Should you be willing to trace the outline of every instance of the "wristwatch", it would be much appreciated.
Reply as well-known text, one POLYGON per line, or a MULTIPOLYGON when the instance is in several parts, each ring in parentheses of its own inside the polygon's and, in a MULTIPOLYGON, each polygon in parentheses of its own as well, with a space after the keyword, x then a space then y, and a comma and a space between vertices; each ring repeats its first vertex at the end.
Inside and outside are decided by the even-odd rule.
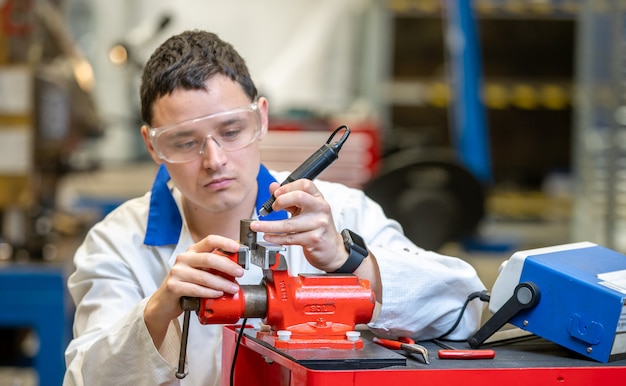
POLYGON ((344 243, 345 248, 349 252, 349 256, 346 262, 338 269, 333 273, 352 273, 360 266, 363 261, 369 254, 367 247, 362 237, 348 229, 344 229, 341 233, 344 243))

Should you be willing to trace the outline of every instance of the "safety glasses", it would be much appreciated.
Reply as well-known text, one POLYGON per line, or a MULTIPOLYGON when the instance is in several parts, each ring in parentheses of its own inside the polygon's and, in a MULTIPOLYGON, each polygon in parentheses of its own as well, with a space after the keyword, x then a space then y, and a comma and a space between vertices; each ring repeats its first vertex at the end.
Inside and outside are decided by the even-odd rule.
POLYGON ((258 106, 256 102, 249 105, 208 115, 171 125, 149 129, 150 140, 153 147, 160 158, 171 163, 182 163, 192 161, 206 154, 209 138, 223 151, 230 152, 242 149, 248 146, 257 139, 261 131, 261 116, 258 106))

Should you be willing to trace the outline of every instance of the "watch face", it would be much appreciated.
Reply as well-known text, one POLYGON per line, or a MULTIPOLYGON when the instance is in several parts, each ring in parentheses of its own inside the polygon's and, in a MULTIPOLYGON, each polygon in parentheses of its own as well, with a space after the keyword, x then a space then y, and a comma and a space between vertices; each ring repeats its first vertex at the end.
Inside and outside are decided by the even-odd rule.
POLYGON ((360 266, 363 261, 369 254, 369 252, 361 236, 347 229, 343 229, 341 232, 345 247, 349 254, 348 258, 342 267, 333 272, 338 273, 352 273, 360 266))
POLYGON ((345 229, 342 233, 344 237, 344 241, 346 242, 346 246, 351 249, 355 249, 358 253, 366 257, 369 253, 367 250, 366 244, 361 236, 347 229, 345 229))

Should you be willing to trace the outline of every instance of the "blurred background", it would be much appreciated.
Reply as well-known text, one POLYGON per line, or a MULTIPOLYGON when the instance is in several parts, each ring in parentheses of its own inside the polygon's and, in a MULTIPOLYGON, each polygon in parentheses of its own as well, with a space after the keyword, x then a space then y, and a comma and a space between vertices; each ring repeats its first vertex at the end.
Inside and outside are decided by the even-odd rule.
POLYGON ((408 236, 422 247, 463 258, 475 266, 488 289, 498 275, 498 266, 515 251, 586 240, 626 253, 626 168, 626 101, 625 6, 622 1, 596 0, 270 0, 266 1, 162 0, 0 0, 0 343, 0 385, 59 385, 64 371, 63 351, 71 336, 72 306, 64 284, 72 268, 72 253, 88 228, 122 202, 150 190, 156 168, 141 141, 138 87, 141 70, 152 51, 170 35, 194 28, 210 30, 234 45, 247 62, 260 93, 270 99, 270 135, 262 143, 263 162, 272 169, 292 170, 323 143, 335 127, 346 123, 353 132, 339 159, 320 177, 363 189, 402 224, 408 236))

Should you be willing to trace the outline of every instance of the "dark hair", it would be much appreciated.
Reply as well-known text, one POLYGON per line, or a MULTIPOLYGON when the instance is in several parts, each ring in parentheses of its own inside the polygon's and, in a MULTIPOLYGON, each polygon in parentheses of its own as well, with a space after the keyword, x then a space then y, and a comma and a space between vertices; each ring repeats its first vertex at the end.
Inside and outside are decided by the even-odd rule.
POLYGON ((220 39, 216 34, 197 30, 181 32, 171 37, 158 47, 151 56, 145 66, 142 75, 140 92, 142 120, 147 124, 151 124, 153 117, 152 107, 157 99, 178 89, 191 90, 206 89, 206 81, 211 77, 218 74, 222 74, 239 83, 252 102, 257 96, 257 90, 250 76, 245 61, 230 44, 220 39))

